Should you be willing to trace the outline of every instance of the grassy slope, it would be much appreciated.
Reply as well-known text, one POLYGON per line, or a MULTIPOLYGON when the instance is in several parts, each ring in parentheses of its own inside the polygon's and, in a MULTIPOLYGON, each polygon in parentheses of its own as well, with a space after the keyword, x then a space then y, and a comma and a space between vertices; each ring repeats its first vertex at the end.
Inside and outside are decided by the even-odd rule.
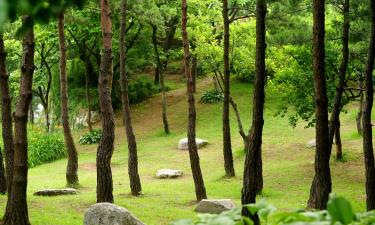
MULTIPOLYGON (((139 165, 143 188, 144 196, 140 198, 130 197, 127 171, 127 151, 124 130, 121 126, 121 121, 117 120, 115 151, 112 162, 114 186, 115 203, 127 208, 143 221, 151 225, 169 224, 172 220, 196 216, 193 211, 194 189, 187 152, 176 150, 178 139, 185 137, 187 114, 187 106, 184 88, 169 92, 169 116, 172 134, 168 136, 163 135, 160 113, 160 97, 157 96, 140 105, 133 107, 134 124, 139 145, 139 165), (158 180, 154 178, 155 171, 162 168, 182 169, 185 174, 184 178, 173 180, 158 180)), ((289 126, 286 119, 274 117, 276 106, 278 102, 277 97, 268 95, 265 116, 264 144, 263 150, 265 191, 263 197, 283 210, 303 208, 306 203, 313 174, 314 151, 305 147, 306 142, 314 137, 314 129, 304 129, 302 125, 294 129, 289 126)), ((77 146, 79 150, 80 165, 79 170, 80 188, 81 194, 74 196, 47 198, 35 197, 31 193, 42 188, 62 188, 65 184, 65 173, 66 159, 34 168, 29 171, 28 199, 31 222, 36 225, 81 225, 85 209, 96 202, 95 146, 77 146)), ((232 179, 225 179, 223 170, 221 128, 221 104, 203 105, 199 103, 197 107, 198 125, 197 136, 208 140, 211 144, 200 151, 201 163, 209 198, 230 198, 239 203, 240 199, 243 162, 242 140, 237 133, 237 125, 232 117, 232 137, 237 177, 232 179)), ((343 146, 348 162, 344 163, 332 161, 334 192, 347 197, 351 200, 356 210, 363 210, 365 201, 364 188, 364 176, 360 137, 355 133, 355 106, 351 106, 348 114, 342 116, 343 146)), ((251 113, 251 85, 234 82, 232 86, 232 93, 240 108, 245 126, 249 127, 251 113)), ((203 89, 211 86, 210 80, 200 81, 198 97, 203 89)), ((0 212, 4 211, 6 197, 0 195, 0 212)), ((178 79, 174 79, 175 85, 182 87, 183 83, 178 79)))

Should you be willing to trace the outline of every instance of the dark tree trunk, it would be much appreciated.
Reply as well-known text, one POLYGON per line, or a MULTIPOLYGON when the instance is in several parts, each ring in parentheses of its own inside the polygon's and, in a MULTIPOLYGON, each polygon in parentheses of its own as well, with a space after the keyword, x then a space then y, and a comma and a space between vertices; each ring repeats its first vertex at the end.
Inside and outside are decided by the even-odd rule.
MULTIPOLYGON (((27 126, 29 108, 32 97, 32 83, 34 68, 34 54, 35 50, 34 33, 33 27, 30 27, 26 32, 23 38, 23 50, 21 70, 20 91, 20 96, 16 106, 16 110, 14 114, 15 125, 14 140, 14 166, 12 186, 10 211, 9 215, 4 222, 4 224, 11 225, 28 225, 30 224, 28 216, 27 197, 28 158, 27 126)), ((23 20, 23 24, 28 23, 29 17, 24 15, 23 20)))
MULTIPOLYGON (((247 142, 245 146, 246 150, 246 155, 243 179, 242 200, 243 205, 256 202, 256 195, 262 191, 263 187, 262 162, 262 136, 264 120, 263 115, 264 111, 265 91, 266 71, 265 67, 266 33, 265 21, 266 19, 267 5, 265 0, 257 0, 256 7, 256 75, 254 87, 253 106, 253 112, 252 125, 247 138, 247 142)), ((254 222, 254 224, 259 224, 259 219, 257 215, 250 215, 247 209, 243 208, 242 214, 251 218, 254 222)))
POLYGON ((170 133, 168 121, 167 112, 167 102, 165 90, 164 74, 162 70, 162 63, 160 59, 160 56, 158 48, 157 33, 157 27, 156 25, 152 25, 153 32, 152 39, 155 53, 157 66, 156 67, 157 72, 158 70, 159 78, 159 82, 162 94, 162 117, 164 128, 165 133, 168 134, 170 133))
POLYGON ((110 16, 110 4, 109 0, 101 0, 101 26, 103 42, 103 50, 100 68, 99 81, 99 96, 102 121, 102 136, 97 153, 97 202, 113 202, 113 184, 111 168, 111 160, 114 148, 114 141, 115 137, 114 128, 114 115, 111 97, 111 81, 113 76, 112 59, 112 28, 110 16))
POLYGON ((160 79, 160 71, 161 69, 158 64, 155 68, 154 75, 154 83, 155 85, 159 85, 160 79))
POLYGON ((127 10, 127 0, 121 0, 121 13, 120 46, 120 74, 121 78, 120 80, 122 96, 123 112, 123 116, 125 129, 127 137, 128 145, 128 172, 130 180, 130 186, 132 195, 136 196, 140 195, 142 190, 141 183, 138 171, 138 166, 137 145, 132 125, 130 111, 128 92, 128 76, 126 72, 126 58, 125 35, 126 24, 127 10))
POLYGON ((4 165, 3 153, 1 149, 0 150, 0 194, 5 194, 7 189, 6 174, 5 170, 4 165))
MULTIPOLYGON (((4 89, 2 88, 4 76, 5 77, 7 77, 6 64, 5 66, 6 56, 4 42, 2 34, 0 34, 0 83, 0 89, 4 89)), ((3 153, 1 149, 0 150, 0 194, 5 194, 7 190, 7 183, 6 174, 7 174, 5 170, 4 165, 3 153)), ((4 116, 4 111, 2 116, 3 118, 4 116)), ((4 93, 1 92, 2 96, 4 93)), ((5 140, 4 140, 2 141, 7 141, 5 140)), ((5 149, 4 154, 6 150, 5 149)))
MULTIPOLYGON (((356 121, 357 131, 361 136, 363 132, 362 127, 362 121, 363 109, 364 95, 363 91, 360 91, 360 92, 359 109, 356 117, 356 121)), ((359 76, 358 83, 358 87, 360 90, 364 88, 363 85, 363 77, 361 73, 359 76)))
POLYGON ((366 67, 365 78, 365 96, 364 100, 362 121, 363 131, 363 137, 364 159, 365 163, 366 175, 366 198, 367 208, 369 211, 375 209, 375 172, 374 159, 372 135, 372 127, 371 118, 373 102, 373 71, 374 67, 375 41, 375 1, 370 0, 372 22, 371 27, 371 37, 369 45, 368 60, 366 67))
POLYGON ((35 121, 34 112, 32 101, 31 101, 30 105, 29 114, 29 120, 32 125, 34 125, 35 121))
POLYGON ((92 120, 91 117, 92 117, 91 114, 92 109, 91 108, 91 100, 90 87, 90 83, 89 76, 92 71, 93 73, 93 69, 90 61, 88 60, 90 59, 86 59, 85 62, 85 77, 86 95, 88 107, 88 120, 87 122, 89 131, 92 132, 93 130, 91 120, 92 120))
POLYGON ((1 95, 2 125, 2 135, 4 148, 6 168, 7 192, 7 204, 5 213, 4 217, 4 221, 8 221, 11 214, 11 206, 12 200, 11 196, 12 190, 13 172, 14 160, 14 146, 12 118, 11 103, 11 98, 9 88, 9 75, 6 69, 6 65, 5 63, 6 59, 6 55, 3 37, 0 33, 0 91, 1 95))
POLYGON ((230 36, 228 12, 228 0, 222 0, 223 5, 222 10, 224 25, 224 56, 223 54, 224 60, 224 93, 223 112, 222 116, 223 126, 223 146, 224 164, 225 172, 227 177, 235 177, 235 172, 233 164, 233 158, 231 142, 230 121, 229 117, 230 107, 230 66, 229 57, 230 45, 229 40, 230 42, 230 36))
POLYGON ((71 132, 69 122, 68 99, 68 86, 66 68, 66 64, 67 60, 66 51, 67 51, 64 30, 64 13, 61 13, 58 17, 58 30, 60 49, 60 86, 61 108, 61 118, 63 127, 66 149, 67 147, 68 158, 68 162, 66 172, 66 178, 68 186, 73 186, 78 184, 78 172, 77 174, 78 166, 78 155, 71 132))
POLYGON ((196 136, 195 131, 196 119, 195 102, 193 86, 193 80, 191 72, 190 60, 191 58, 187 28, 187 5, 186 0, 182 0, 182 37, 184 52, 184 61, 185 75, 187 79, 188 110, 188 144, 191 167, 195 186, 196 197, 197 201, 207 198, 204 182, 200 166, 199 157, 196 142, 196 136))
MULTIPOLYGON (((349 40, 350 20, 350 16, 349 12, 350 8, 350 4, 349 0, 345 0, 343 9, 344 17, 343 29, 342 48, 342 56, 343 58, 340 66, 339 73, 339 81, 334 102, 333 109, 331 115, 329 126, 329 138, 330 148, 329 152, 331 152, 334 137, 336 132, 336 137, 340 139, 340 145, 341 145, 340 132, 340 123, 339 119, 342 108, 342 97, 344 90, 345 82, 349 59, 349 40)), ((342 157, 342 151, 341 154, 342 157)))
POLYGON ((335 133, 335 137, 336 153, 336 159, 339 161, 343 159, 342 144, 341 139, 340 124, 340 120, 338 120, 335 128, 336 129, 335 133))
POLYGON ((325 209, 332 186, 331 181, 330 168, 329 163, 331 152, 330 138, 328 122, 328 103, 326 86, 325 65, 325 46, 324 42, 325 34, 325 0, 313 0, 313 19, 314 25, 313 34, 313 67, 314 79, 315 101, 316 127, 316 143, 315 166, 315 176, 311 187, 310 196, 308 203, 308 208, 321 209, 325 209))

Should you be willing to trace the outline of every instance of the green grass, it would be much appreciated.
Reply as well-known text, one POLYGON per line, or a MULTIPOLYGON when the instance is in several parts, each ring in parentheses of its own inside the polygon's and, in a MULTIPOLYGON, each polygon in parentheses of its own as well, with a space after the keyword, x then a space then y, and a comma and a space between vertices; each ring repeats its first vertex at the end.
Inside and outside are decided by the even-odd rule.
MULTIPOLYGON (((132 108, 134 125, 137 136, 139 151, 139 166, 144 195, 140 197, 131 197, 127 172, 127 151, 124 130, 119 119, 117 120, 115 150, 112 160, 115 204, 126 207, 145 223, 151 225, 163 225, 177 219, 195 217, 194 208, 194 187, 190 169, 188 152, 176 150, 178 140, 186 136, 187 104, 185 89, 181 88, 168 93, 169 106, 168 111, 172 133, 168 135, 163 134, 162 127, 160 97, 156 96, 149 100, 132 108), (185 177, 173 180, 156 180, 154 174, 161 168, 183 169, 185 177)), ((264 192, 261 197, 283 210, 304 208, 307 201, 313 174, 314 150, 305 147, 307 141, 314 138, 315 129, 304 129, 304 124, 300 124, 294 129, 290 127, 286 118, 274 117, 279 99, 275 96, 267 96, 266 100, 265 123, 263 139, 264 181, 264 192)), ((96 146, 81 146, 77 144, 79 152, 79 166, 80 194, 76 196, 46 198, 33 196, 34 191, 44 188, 61 188, 65 186, 65 175, 66 159, 43 165, 29 170, 28 200, 31 223, 37 225, 82 225, 85 209, 96 202, 96 175, 95 164, 96 146)), ((237 132, 237 125, 233 113, 231 113, 232 141, 237 176, 232 179, 223 178, 224 174, 222 152, 221 117, 221 104, 205 104, 197 103, 197 136, 208 140, 210 144, 199 152, 203 174, 209 198, 231 198, 239 205, 242 182, 242 174, 244 158, 242 139, 237 132)), ((360 138, 355 131, 355 120, 356 106, 351 104, 348 108, 349 113, 342 115, 343 150, 345 154, 345 162, 337 162, 332 158, 333 191, 348 198, 357 212, 365 209, 364 179, 364 169, 360 138)), ((232 84, 232 94, 239 107, 246 131, 249 127, 252 109, 252 85, 234 82, 232 84)), ((204 88, 212 86, 208 78, 200 81, 196 98, 198 101, 204 88)), ((4 211, 6 198, 0 195, 0 211, 4 211)), ((78 137, 85 131, 77 131, 75 135, 78 144, 78 137)), ((182 82, 174 85, 183 87, 182 82)))

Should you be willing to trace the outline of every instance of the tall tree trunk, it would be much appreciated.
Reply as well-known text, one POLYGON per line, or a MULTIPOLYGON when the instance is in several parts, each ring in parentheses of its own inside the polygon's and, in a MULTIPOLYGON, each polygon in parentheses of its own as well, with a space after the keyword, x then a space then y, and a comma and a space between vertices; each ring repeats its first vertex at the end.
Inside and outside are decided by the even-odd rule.
POLYGON ((31 101, 30 105, 29 114, 29 120, 32 125, 34 125, 35 121, 34 112, 32 101, 31 101))
POLYGON ((167 115, 167 102, 165 90, 164 73, 163 74, 162 64, 160 58, 158 47, 157 36, 157 27, 156 25, 152 25, 153 31, 152 39, 154 47, 154 50, 156 58, 157 63, 156 70, 158 70, 159 78, 159 82, 162 94, 162 117, 164 128, 165 133, 168 134, 170 133, 167 115))
POLYGON ((315 101, 316 127, 316 143, 315 166, 315 176, 311 186, 310 197, 308 203, 308 208, 321 209, 325 209, 328 199, 332 187, 329 162, 331 153, 330 135, 328 123, 328 103, 326 86, 325 65, 325 46, 324 42, 325 34, 325 0, 313 0, 313 21, 314 25, 313 46, 313 67, 314 79, 315 101))
POLYGON ((5 194, 7 189, 6 174, 5 170, 4 165, 3 153, 1 149, 0 150, 0 194, 5 194))
POLYGON ((160 80, 160 71, 161 69, 158 64, 155 68, 154 73, 154 85, 159 85, 160 83, 159 84, 160 80))
POLYGON ((60 49, 60 82, 61 112, 61 116, 64 133, 65 143, 67 149, 68 157, 68 162, 66 172, 66 178, 68 186, 73 186, 78 184, 78 176, 77 172, 78 168, 78 155, 71 132, 69 122, 68 99, 68 86, 66 68, 66 64, 67 60, 66 51, 67 51, 64 31, 64 13, 61 13, 58 17, 58 30, 60 49))
MULTIPOLYGON (((28 158, 27 126, 29 108, 32 97, 32 83, 34 68, 34 54, 35 50, 34 31, 33 26, 28 29, 23 38, 23 50, 21 70, 20 91, 20 96, 16 106, 16 110, 14 114, 15 125, 14 140, 14 166, 12 186, 11 199, 12 199, 10 212, 4 223, 8 225, 28 225, 30 224, 28 216, 27 197, 28 158)), ((29 16, 23 16, 23 24, 28 24, 29 16)))
POLYGON ((184 52, 184 62, 185 74, 187 81, 188 108, 188 142, 189 154, 191 166, 195 187, 196 197, 197 201, 207 198, 204 182, 200 166, 198 151, 196 143, 196 135, 195 131, 196 127, 196 119, 195 102, 193 86, 193 80, 191 72, 190 61, 191 57, 187 29, 187 0, 182 0, 182 37, 184 52))
POLYGON ((114 148, 114 141, 115 137, 114 128, 114 115, 111 97, 111 81, 113 76, 112 57, 112 28, 110 15, 111 13, 109 0, 101 0, 101 26, 103 42, 103 50, 100 68, 99 81, 99 96, 102 119, 102 136, 97 153, 97 202, 113 202, 113 184, 111 168, 111 160, 114 148))
POLYGON ((86 59, 85 62, 85 81, 86 95, 88 107, 88 120, 87 122, 89 131, 92 132, 93 130, 92 125, 91 110, 92 112, 91 106, 91 102, 90 85, 89 74, 92 70, 92 67, 91 62, 88 61, 91 59, 86 59))
POLYGON ((128 92, 128 76, 126 72, 126 64, 125 66, 126 58, 125 35, 126 24, 127 10, 127 0, 121 0, 121 18, 120 41, 120 72, 121 78, 120 80, 122 97, 123 111, 123 116, 125 129, 127 137, 128 145, 128 172, 130 180, 130 186, 132 195, 137 196, 141 194, 142 189, 139 175, 138 170, 138 166, 137 145, 132 125, 130 111, 128 92))
MULTIPOLYGON (((343 58, 340 66, 339 73, 339 81, 334 102, 333 109, 331 115, 329 126, 329 141, 332 149, 333 140, 336 132, 337 133, 336 137, 340 137, 340 123, 339 119, 342 106, 342 97, 344 90, 345 82, 349 59, 349 40, 350 20, 350 16, 349 12, 350 8, 350 4, 349 0, 345 0, 343 9, 344 17, 343 29, 342 46, 342 56, 343 58)), ((340 146, 341 144, 341 138, 340 140, 340 146)))
POLYGON ((223 146, 224 164, 225 172, 227 177, 235 177, 235 172, 233 164, 233 158, 231 142, 230 121, 229 117, 230 107, 230 66, 229 57, 230 45, 229 40, 230 42, 230 36, 228 12, 228 0, 223 0, 222 12, 224 24, 224 85, 224 93, 223 112, 222 116, 223 126, 223 146))
POLYGON ((46 124, 46 131, 47 133, 50 132, 50 123, 49 112, 48 105, 45 105, 44 108, 45 119, 46 121, 45 120, 46 124))
POLYGON ((4 148, 6 168, 7 192, 7 202, 6 209, 4 217, 4 221, 9 221, 11 213, 11 206, 12 200, 11 196, 12 190, 13 172, 14 160, 14 146, 12 118, 11 103, 11 98, 9 88, 9 75, 6 68, 6 55, 3 37, 0 33, 0 91, 1 95, 2 125, 2 135, 4 148))
POLYGON ((339 119, 336 126, 335 137, 336 153, 336 160, 340 161, 341 160, 343 159, 342 144, 341 139, 340 124, 341 126, 340 121, 339 119))
POLYGON ((371 118, 373 102, 373 71, 374 67, 375 41, 375 0, 370 0, 372 24, 371 25, 371 37, 369 45, 368 60, 366 67, 365 78, 365 90, 364 94, 365 96, 363 108, 362 124, 363 128, 363 139, 364 159, 365 163, 366 175, 366 198, 367 208, 369 211, 375 209, 375 172, 374 159, 372 135, 372 127, 371 118))
MULTIPOLYGON (((360 96, 359 105, 358 109, 359 108, 356 118, 356 122, 357 130, 358 134, 362 135, 363 131, 362 130, 362 121, 363 109, 364 95, 363 91, 360 91, 360 96)), ((359 76, 358 83, 358 87, 359 89, 363 89, 363 77, 361 73, 359 76)))
MULTIPOLYGON (((256 75, 254 87, 253 105, 253 111, 252 126, 249 132, 246 145, 245 144, 246 151, 246 155, 243 179, 242 200, 243 205, 256 202, 256 194, 261 192, 263 188, 262 161, 262 136, 264 120, 263 115, 264 111, 265 91, 266 71, 265 66, 266 34, 265 19, 266 21, 267 4, 265 0, 257 0, 256 5, 256 75)), ((247 208, 243 208, 242 215, 251 217, 255 225, 259 224, 259 219, 257 215, 250 215, 247 208)))

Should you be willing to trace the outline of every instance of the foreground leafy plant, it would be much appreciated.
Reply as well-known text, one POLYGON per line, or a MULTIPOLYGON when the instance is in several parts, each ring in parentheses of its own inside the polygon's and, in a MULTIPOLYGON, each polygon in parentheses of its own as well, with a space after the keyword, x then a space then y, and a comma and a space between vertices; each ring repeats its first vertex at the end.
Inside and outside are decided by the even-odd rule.
POLYGON ((213 90, 209 90, 205 92, 204 92, 200 100, 202 103, 209 104, 221 102, 223 101, 224 97, 223 93, 221 91, 213 90))
POLYGON ((88 145, 95 144, 99 143, 102 136, 102 131, 99 129, 94 129, 93 131, 86 134, 80 137, 79 142, 82 145, 88 145))

